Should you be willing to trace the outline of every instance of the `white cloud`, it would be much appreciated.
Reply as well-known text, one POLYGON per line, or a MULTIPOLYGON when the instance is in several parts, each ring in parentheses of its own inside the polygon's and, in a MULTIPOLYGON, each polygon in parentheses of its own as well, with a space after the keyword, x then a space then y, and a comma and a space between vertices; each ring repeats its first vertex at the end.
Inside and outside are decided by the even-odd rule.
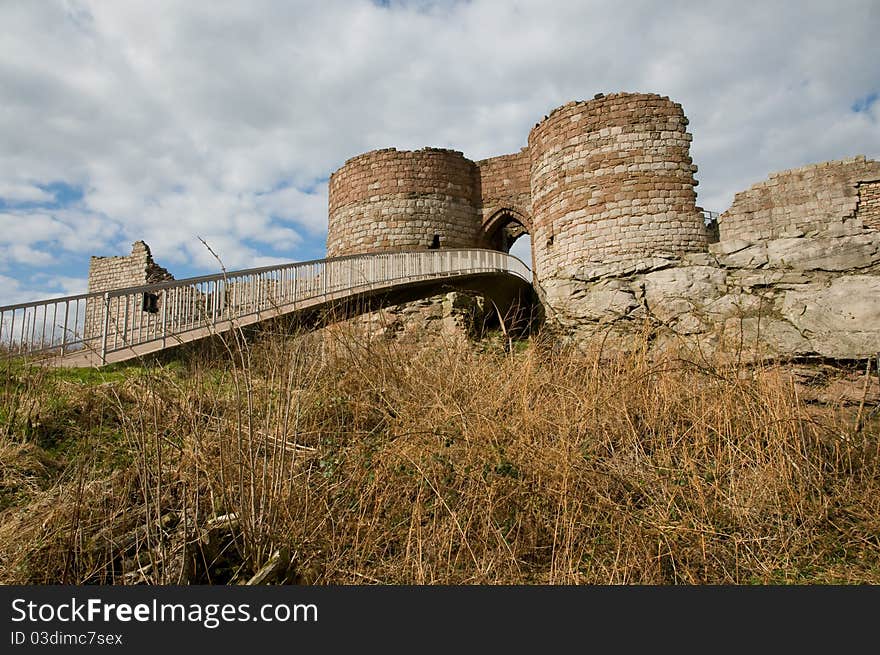
POLYGON ((15 243, 8 246, 0 246, 0 254, 5 262, 15 264, 22 264, 30 266, 42 266, 51 265, 54 260, 52 254, 45 251, 32 248, 25 244, 19 243, 15 243))
POLYGON ((29 302, 38 299, 44 299, 85 293, 87 288, 87 280, 83 278, 77 278, 62 276, 36 276, 24 280, 19 278, 0 274, 0 287, 3 291, 3 305, 9 305, 29 302))
POLYGON ((516 240, 510 249, 510 254, 520 259, 530 267, 532 266, 531 247, 531 237, 527 234, 526 234, 516 240))
MULTIPOLYGON (((21 246, 42 245, 41 249, 48 249, 54 251, 65 251, 80 254, 87 254, 98 248, 106 247, 109 241, 119 230, 119 224, 105 217, 74 209, 62 209, 49 212, 45 210, 19 210, 0 213, 0 247, 15 248, 21 246)), ((18 259, 19 263, 28 264, 28 259, 18 259)))
POLYGON ((86 293, 88 282, 86 278, 80 278, 65 276, 50 276, 46 282, 46 286, 53 289, 57 289, 61 291, 62 295, 74 295, 86 293))
POLYGON ((22 283, 16 278, 4 275, 0 275, 0 286, 4 291, 4 304, 14 304, 28 301, 33 299, 26 294, 30 292, 23 289, 22 283))
POLYGON ((83 263, 72 277, 85 275, 88 254, 125 254, 133 240, 145 238, 158 261, 172 270, 216 270, 216 264, 196 237, 211 238, 229 267, 300 258, 322 241, 326 223, 326 178, 350 156, 377 147, 417 148, 427 145, 457 148, 474 159, 517 151, 525 145, 529 129, 553 107, 603 91, 656 91, 682 103, 691 123, 701 206, 724 210, 736 192, 780 169, 858 154, 880 157, 879 104, 855 114, 851 104, 880 89, 880 47, 876 38, 880 7, 876 2, 803 3, 677 2, 556 2, 483 0, 465 3, 394 3, 386 9, 365 1, 298 2, 259 0, 246 3, 205 0, 60 0, 1 4, 0 85, 5 95, 0 120, 0 198, 48 203, 40 187, 59 180, 84 192, 76 206, 55 210, 4 210, 0 220, 0 246, 9 258, 56 250, 83 263))
POLYGON ((54 195, 32 184, 25 183, 8 180, 2 180, 0 183, 0 198, 11 203, 45 203, 54 201, 54 195))
POLYGON ((256 207, 266 216, 276 216, 284 221, 296 224, 313 233, 319 233, 326 231, 327 221, 328 187, 326 183, 322 183, 309 193, 293 187, 283 188, 259 195, 255 200, 256 207))

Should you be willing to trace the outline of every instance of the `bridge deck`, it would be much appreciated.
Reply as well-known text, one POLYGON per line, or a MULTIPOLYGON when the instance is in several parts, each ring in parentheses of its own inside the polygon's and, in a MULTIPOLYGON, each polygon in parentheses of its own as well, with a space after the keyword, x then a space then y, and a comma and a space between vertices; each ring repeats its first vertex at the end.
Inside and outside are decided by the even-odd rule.
MULTIPOLYGON (((508 254, 489 250, 465 249, 388 253, 337 258, 252 269, 0 307, 0 350, 7 355, 39 356, 48 364, 63 366, 98 366, 133 358, 281 316, 328 307, 337 304, 384 297, 389 303, 408 294, 424 297, 447 287, 476 290, 496 297, 499 304, 507 303, 516 292, 531 285, 531 270, 520 260, 508 254)), ((364 302, 362 311, 367 311, 371 304, 364 302)))

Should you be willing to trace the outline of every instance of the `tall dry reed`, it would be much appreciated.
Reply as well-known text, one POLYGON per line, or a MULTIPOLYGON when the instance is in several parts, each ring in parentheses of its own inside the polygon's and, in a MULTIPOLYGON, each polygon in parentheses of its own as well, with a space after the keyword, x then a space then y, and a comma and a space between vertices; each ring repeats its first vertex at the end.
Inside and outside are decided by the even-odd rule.
POLYGON ((880 481, 877 419, 856 427, 845 409, 805 404, 784 368, 733 365, 651 354, 647 347, 619 354, 559 347, 537 338, 507 348, 439 337, 427 345, 368 339, 354 329, 336 326, 310 335, 270 334, 255 342, 229 337, 216 356, 110 372, 104 381, 71 382, 70 374, 7 369, 2 449, 6 507, 0 515, 0 568, 3 582, 245 582, 268 563, 281 561, 273 580, 306 583, 527 584, 853 582, 880 582, 880 481), (63 452, 41 445, 34 419, 66 425, 63 452))

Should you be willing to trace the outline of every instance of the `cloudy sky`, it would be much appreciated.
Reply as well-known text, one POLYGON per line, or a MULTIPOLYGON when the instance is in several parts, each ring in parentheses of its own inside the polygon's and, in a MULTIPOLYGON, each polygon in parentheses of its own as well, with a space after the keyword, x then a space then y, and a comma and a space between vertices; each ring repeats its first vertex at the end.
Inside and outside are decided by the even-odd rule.
POLYGON ((324 256, 328 175, 352 156, 374 148, 452 147, 475 159, 513 152, 525 145, 529 129, 555 106, 602 92, 658 92, 682 103, 690 121, 700 206, 722 212, 736 193, 773 171, 861 154, 880 159, 880 1, 820 2, 536 1, 409 2, 253 0, 0 0, 0 305, 85 290, 89 255, 126 255, 135 239, 147 240, 157 261, 180 277, 217 271, 218 264, 198 239, 206 239, 230 269, 324 256))

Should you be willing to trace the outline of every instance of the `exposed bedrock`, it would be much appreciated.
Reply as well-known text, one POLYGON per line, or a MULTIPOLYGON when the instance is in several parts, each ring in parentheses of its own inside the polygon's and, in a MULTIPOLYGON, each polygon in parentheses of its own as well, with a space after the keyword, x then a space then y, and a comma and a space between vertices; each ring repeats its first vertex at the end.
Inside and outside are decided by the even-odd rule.
POLYGON ((547 316, 577 341, 608 331, 615 334, 648 331, 656 335, 685 337, 709 349, 719 345, 752 351, 768 356, 815 356, 850 359, 870 356, 880 351, 880 232, 871 231, 853 236, 775 239, 757 243, 744 242, 712 244, 707 255, 689 255, 676 259, 650 258, 630 264, 625 270, 615 267, 583 269, 544 282, 545 301, 555 309, 547 316))

